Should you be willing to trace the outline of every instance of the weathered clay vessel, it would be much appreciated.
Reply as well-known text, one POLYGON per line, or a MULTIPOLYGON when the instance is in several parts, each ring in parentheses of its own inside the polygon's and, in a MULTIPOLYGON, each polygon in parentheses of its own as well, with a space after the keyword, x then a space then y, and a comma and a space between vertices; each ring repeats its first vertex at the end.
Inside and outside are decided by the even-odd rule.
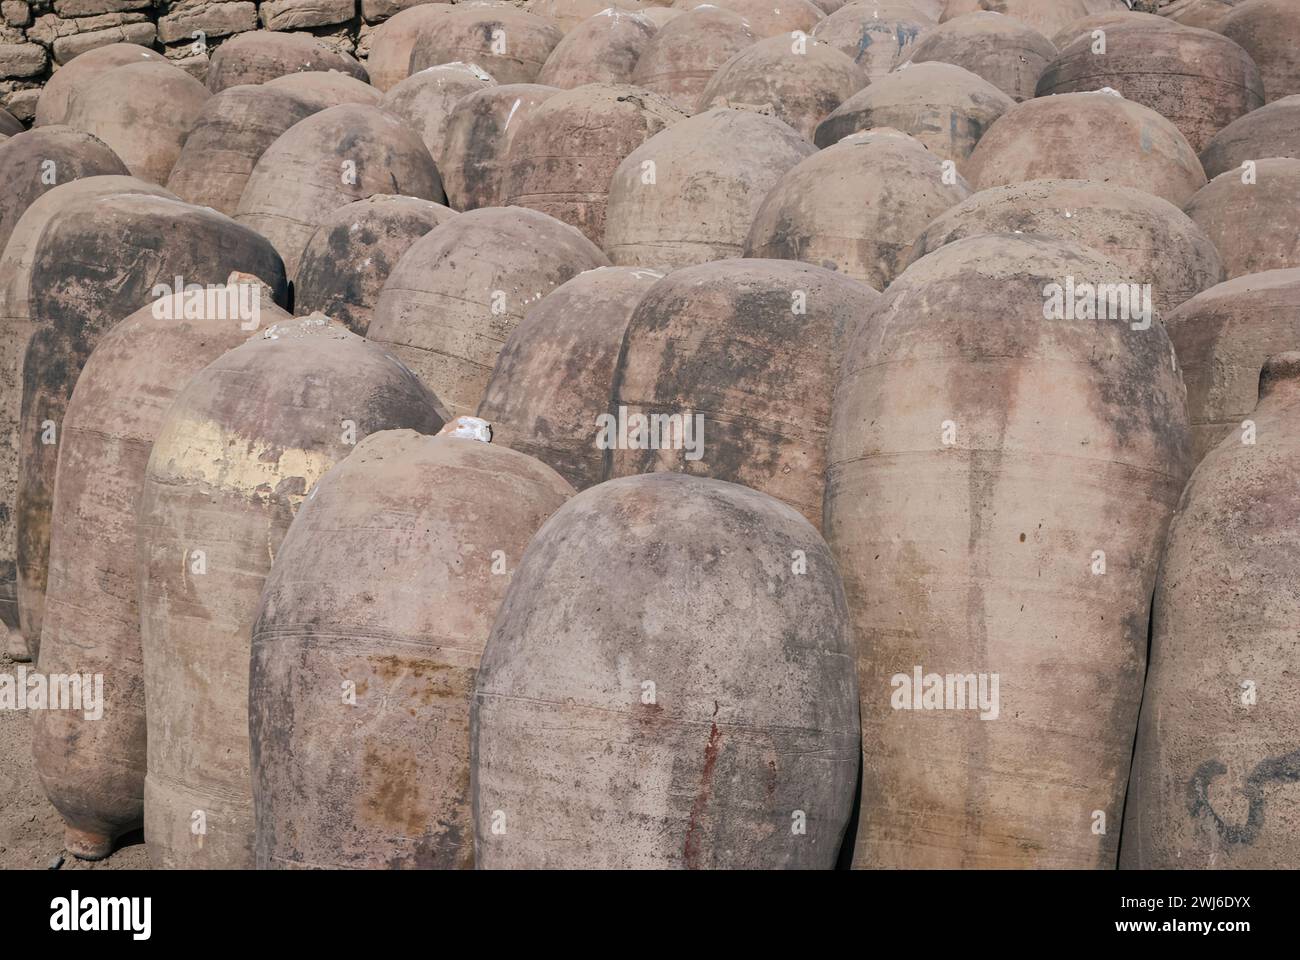
POLYGON ((917 239, 912 254, 913 262, 949 243, 969 237, 993 234, 1029 235, 1079 243, 1100 252, 1152 286, 1153 306, 1164 317, 1180 304, 1224 279, 1225 273, 1220 255, 1208 236, 1182 211, 1163 199, 1133 188, 1082 180, 1040 180, 982 190, 934 219, 917 239))
POLYGON ((858 867, 1113 867, 1143 676, 1150 598, 1167 526, 1191 464, 1185 397, 1168 337, 1158 318, 1105 310, 1100 321, 1071 283, 1123 283, 1123 268, 1081 245, 999 234, 956 241, 910 266, 855 328, 836 393, 827 468, 825 529, 844 580, 858 645, 863 739, 863 807, 854 862, 858 867))
POLYGON ((533 83, 550 53, 563 37, 563 32, 548 20, 509 6, 457 6, 422 29, 411 49, 408 68, 408 75, 430 67, 453 62, 475 63, 501 84, 533 83))
POLYGON ((210 93, 201 83, 171 64, 147 61, 120 66, 107 71, 74 92, 66 112, 66 125, 97 137, 117 154, 135 177, 165 185, 187 137, 197 122, 210 93))
POLYGON ((886 127, 850 136, 808 157, 781 176, 756 213, 745 248, 746 257, 799 260, 840 272, 879 290, 885 288, 910 261, 914 241, 932 220, 966 199, 971 191, 965 180, 917 140, 886 127))
POLYGON ((474 863, 470 783, 470 706, 479 659, 506 590, 535 531, 574 491, 546 465, 498 444, 398 430, 373 434, 326 474, 293 520, 265 585, 253 634, 249 697, 257 866, 264 868, 470 868, 474 863))
POLYGON ((478 209, 452 218, 413 243, 391 272, 381 292, 368 333, 370 340, 387 345, 436 392, 453 416, 471 414, 477 408, 500 349, 529 306, 580 272, 609 263, 599 249, 573 228, 539 212, 518 207, 478 209))
POLYGON ((1219 249, 1229 278, 1300 265, 1300 159, 1274 158, 1258 160, 1249 170, 1230 170, 1216 177, 1187 201, 1184 210, 1206 233, 1219 249))
POLYGON ((604 236, 607 199, 614 171, 629 153, 661 131, 687 116, 663 96, 628 85, 593 84, 553 95, 528 114, 510 142, 502 192, 502 203, 535 209, 580 229, 594 244, 601 245, 604 236))
POLYGON ((1267 356, 1288 351, 1300 341, 1300 269, 1290 268, 1241 276, 1205 290, 1165 317, 1187 387, 1195 458, 1198 463, 1226 436, 1240 429, 1258 401, 1259 372, 1267 356))
POLYGON ((1066 45, 1038 79, 1037 96, 1092 91, 1110 86, 1128 99, 1143 104, 1175 123, 1198 153, 1220 129, 1264 104, 1264 89, 1258 69, 1244 49, 1216 32, 1181 26, 1162 19, 1158 22, 1126 21, 1110 25, 1104 30, 1105 52, 1098 53, 1098 42, 1090 35, 1079 36, 1066 45))
POLYGON ((1201 151, 1200 159, 1208 178, 1214 178, 1230 170, 1239 169, 1245 162, 1267 158, 1281 157, 1300 159, 1300 94, 1274 101, 1236 120, 1218 132, 1201 151))
POLYGON ((479 67, 469 64, 455 63, 427 68, 411 75, 390 89, 379 103, 379 107, 401 118, 407 127, 419 135, 437 164, 441 167, 447 122, 456 104, 465 97, 487 87, 495 86, 495 81, 479 67))
POLYGON ((1264 366, 1259 381, 1260 399, 1247 430, 1234 430, 1205 457, 1190 481, 1172 525, 1154 600, 1151 654, 1124 825, 1120 866, 1132 869, 1286 869, 1300 856, 1300 805, 1293 786, 1299 765, 1300 719, 1294 697, 1292 654, 1300 605, 1294 588, 1300 561, 1300 498, 1295 479, 1300 467, 1300 445, 1294 428, 1300 417, 1300 353, 1274 355, 1264 366))
POLYGON ((683 110, 693 111, 701 94, 718 68, 732 57, 761 39, 748 22, 738 14, 712 5, 703 5, 684 12, 659 30, 651 40, 638 62, 631 79, 635 85, 667 97, 683 110))
POLYGON ((116 67, 131 63, 152 62, 165 62, 166 58, 149 48, 133 43, 115 43, 93 49, 80 54, 57 70, 43 86, 36 107, 34 127, 64 123, 69 103, 76 90, 85 85, 93 86, 99 76, 116 67))
POLYGON ((669 470, 739 483, 778 498, 820 527, 830 407, 846 333, 876 304, 880 295, 865 285, 819 267, 789 260, 723 260, 675 271, 652 287, 634 310, 625 335, 607 419, 603 417, 594 441, 605 452, 608 478, 669 470))
POLYGON ((658 28, 647 18, 638 13, 608 7, 570 30, 550 53, 537 78, 539 83, 568 90, 589 83, 630 83, 637 64, 658 28))
POLYGON ((234 270, 256 276, 271 286, 276 302, 287 302, 287 283, 280 257, 263 237, 211 209, 182 203, 174 198, 125 193, 66 205, 43 228, 31 265, 29 309, 34 327, 22 362, 21 413, 19 429, 19 477, 16 507, 18 595, 22 630, 34 655, 38 651, 42 627, 52 503, 60 445, 58 434, 79 374, 102 335, 119 321, 176 286, 224 284, 234 270))
POLYGON ((701 94, 696 110, 702 112, 712 106, 742 106, 766 109, 810 140, 823 119, 869 82, 865 71, 837 49, 814 39, 793 40, 784 34, 761 41, 738 53, 720 67, 701 94))
POLYGON ((385 93, 408 76, 411 50, 423 32, 431 27, 440 16, 452 10, 451 3, 433 0, 400 11, 376 27, 370 38, 370 46, 366 66, 371 84, 385 93))
POLYGON ((854 60, 873 81, 888 74, 909 59, 919 39, 936 24, 932 21, 908 12, 909 8, 898 8, 870 3, 854 3, 837 10, 818 23, 811 33, 813 37, 834 47, 854 60))
POLYGON ((1233 7, 1214 28, 1243 48, 1258 66, 1269 102, 1300 93, 1300 18, 1294 5, 1288 0, 1247 0, 1233 7))
POLYGON ((59 185, 87 177, 108 175, 127 176, 127 166, 104 142, 89 134, 61 125, 51 125, 21 133, 0 144, 0 165, 9 186, 0 196, 0 251, 2 251, 19 220, 36 199, 59 185))
POLYGON ((148 770, 145 786, 145 834, 152 865, 167 868, 251 868, 254 863, 248 700, 251 632, 264 582, 296 509, 324 473, 372 431, 406 428, 432 434, 444 423, 440 403, 416 377, 387 352, 317 315, 278 323, 207 366, 189 381, 172 405, 152 448, 138 511, 137 542, 148 737, 148 770))
POLYGON ((493 441, 523 452, 552 467, 579 491, 604 480, 605 453, 594 443, 601 414, 608 414, 619 356, 631 314, 647 291, 664 275, 653 270, 629 267, 600 267, 580 273, 531 306, 500 351, 477 414, 492 424, 493 441))
POLYGON ((304 33, 257 30, 239 34, 224 41, 212 55, 206 78, 207 88, 215 94, 228 87, 243 84, 259 84, 291 72, 336 70, 368 82, 366 70, 351 56, 337 51, 322 40, 304 33))
POLYGON ((1181 207, 1207 182, 1194 150, 1176 126, 1150 109, 1115 95, 1098 92, 1056 95, 1020 103, 1002 115, 983 136, 964 165, 964 173, 976 190, 1039 179, 1089 179, 1142 189, 1181 207), (1061 149, 1061 143, 1070 143, 1069 149, 1061 149))
POLYGON ((462 211, 500 204, 504 166, 511 140, 521 127, 525 118, 540 104, 560 90, 533 84, 510 84, 484 88, 457 101, 446 121, 444 146, 439 167, 449 204, 454 209, 462 211))
POLYGON ((323 313, 359 335, 366 336, 380 292, 391 271, 412 243, 457 214, 450 209, 434 202, 411 197, 379 194, 341 207, 324 217, 304 250, 295 284, 295 309, 298 314, 323 313))
MULTIPOLYGON (((95 176, 67 182, 39 195, 17 222, 0 257, 0 503, 16 503, 19 467, 19 427, 27 346, 40 318, 33 317, 31 275, 39 241, 48 223, 66 206, 74 207, 100 197, 121 193, 138 193, 172 197, 164 188, 125 176, 95 176)), ((19 627, 16 574, 16 515, 13 508, 0 512, 0 617, 7 633, 4 643, 9 656, 21 662, 32 658, 19 627)))
POLYGON ((234 216, 247 181, 260 157, 290 127, 315 112, 312 106, 295 94, 276 89, 266 84, 227 87, 206 102, 168 177, 168 189, 187 202, 211 207, 228 216, 234 216))
POLYGON ((33 757, 44 791, 66 822, 65 847, 80 859, 100 859, 109 853, 116 837, 143 826, 143 797, 146 768, 146 722, 135 547, 136 509, 152 444, 173 400, 194 373, 253 335, 256 325, 290 319, 270 298, 270 291, 251 275, 232 274, 224 290, 172 294, 133 313, 104 334, 86 364, 64 416, 52 514, 48 585, 40 651, 41 670, 58 674, 103 675, 103 714, 91 720, 78 711, 35 711, 33 721, 33 757))
POLYGON ((831 868, 853 807, 858 739, 849 624, 840 583, 826 545, 802 516, 774 499, 735 485, 670 472, 603 483, 574 497, 547 522, 529 544, 483 653, 471 716, 476 858, 481 868, 831 868))
POLYGON ((323 217, 342 205, 380 193, 400 194, 440 202, 445 199, 437 169, 422 140, 395 117, 377 108, 346 103, 316 113, 294 125, 265 150, 250 175, 238 205, 236 219, 270 239, 283 258, 289 277, 294 278, 302 252, 323 217))
POLYGON ((1019 102, 1032 99, 1040 76, 1057 54, 1057 49, 1046 36, 1021 21, 994 13, 982 11, 968 14, 942 23, 919 40, 911 54, 911 63, 938 61, 954 64, 981 76, 1019 102))
POLYGON ((1010 97, 984 79, 958 66, 937 62, 916 63, 875 80, 869 86, 850 97, 818 125, 815 135, 817 146, 825 148, 852 134, 878 127, 890 127, 913 136, 940 158, 951 161, 960 169, 986 130, 1015 103, 1010 97))
POLYGON ((817 150, 783 121, 750 111, 714 108, 662 130, 627 156, 613 174, 608 205, 604 247, 613 263, 667 269, 742 255, 750 225, 769 191, 794 166, 817 150))

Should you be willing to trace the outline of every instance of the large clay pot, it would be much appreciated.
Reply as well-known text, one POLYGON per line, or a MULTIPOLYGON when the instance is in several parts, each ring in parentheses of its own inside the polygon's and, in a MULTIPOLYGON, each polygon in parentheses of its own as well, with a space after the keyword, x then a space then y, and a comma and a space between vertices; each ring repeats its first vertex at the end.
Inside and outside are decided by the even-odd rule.
POLYGON ((1163 21, 1122 21, 1104 29, 1105 53, 1098 53, 1098 42, 1090 35, 1078 36, 1066 46, 1038 79, 1037 96, 1093 91, 1109 86, 1129 99, 1149 107, 1175 123, 1198 153, 1221 128, 1264 104, 1264 89, 1257 67, 1245 50, 1220 34, 1163 21))
POLYGON ((36 127, 54 124, 64 124, 69 102, 76 91, 83 86, 93 86, 99 76, 116 67, 130 63, 153 62, 166 62, 162 55, 146 47, 132 43, 114 43, 86 51, 58 68, 42 88, 37 102, 34 123, 36 127))
POLYGON ((474 63, 502 84, 533 83, 550 53, 563 37, 562 31, 548 20, 509 6, 469 6, 459 5, 422 29, 411 49, 408 75, 430 67, 453 62, 474 63))
POLYGON ((1184 210, 1206 233, 1219 249, 1229 278, 1300 265, 1300 159, 1273 158, 1258 160, 1250 170, 1230 170, 1216 177, 1187 201, 1184 210))
POLYGON ((1235 429, 1208 454, 1191 479, 1171 528, 1154 601, 1151 654, 1124 826, 1121 867, 1137 869, 1286 869, 1300 857, 1300 803, 1294 789, 1299 764, 1300 718, 1295 697, 1293 652, 1300 605, 1294 588, 1300 561, 1300 495, 1295 480, 1300 463, 1296 425, 1300 418, 1300 353, 1280 353, 1265 363, 1259 382, 1259 402, 1246 429, 1235 429))
POLYGON ((1187 386, 1195 459, 1198 463, 1228 435, 1239 430, 1258 402, 1259 370, 1268 356, 1288 351, 1300 341, 1300 267, 1244 275, 1214 286, 1195 296, 1167 316, 1167 324, 1187 386))
MULTIPOLYGON (((115 193, 138 193, 172 197, 164 188, 125 176, 94 176, 65 183, 39 195, 17 222, 0 257, 0 503, 16 503, 19 468, 19 428, 27 347, 40 319, 33 317, 31 275, 38 244, 46 227, 65 205, 70 207, 115 193)), ((0 616, 7 634, 3 642, 7 653, 16 660, 26 661, 32 658, 19 627, 16 574, 16 515, 13 509, 0 512, 0 616)))
POLYGON ((470 783, 470 707, 478 661, 502 600, 532 534, 574 491, 552 469, 524 455, 493 443, 400 430, 374 433, 323 477, 290 526, 267 581, 253 632, 249 700, 257 866, 264 868, 469 868, 474 862, 470 783))
POLYGON ((500 349, 529 306, 578 273, 608 263, 603 254, 577 230, 540 212, 518 207, 478 209, 452 218, 416 241, 399 260, 382 289, 368 333, 371 340, 387 345, 438 394, 453 416, 471 414, 478 406, 500 349))
POLYGON ((1200 159, 1208 178, 1215 178, 1221 174, 1241 167, 1245 162, 1259 159, 1280 157, 1300 159, 1300 94, 1275 101, 1236 120, 1218 132, 1201 151, 1200 159))
POLYGON ((502 198, 504 168, 510 143, 528 115, 539 105, 560 90, 533 84, 510 84, 486 87, 457 101, 446 121, 444 146, 439 168, 450 207, 459 211, 499 205, 502 198))
POLYGON ((1148 193, 1128 187, 1082 180, 1040 180, 982 190, 934 219, 917 239, 912 254, 913 262, 953 241, 975 236, 1000 233, 1038 236, 1083 244, 1124 265, 1146 283, 1151 283, 1154 309, 1165 318, 1178 305, 1224 279, 1225 271, 1218 251, 1204 231, 1174 205, 1148 193))
POLYGON ((79 378, 64 419, 52 514, 48 580, 39 667, 50 674, 103 676, 103 715, 90 720, 78 711, 37 711, 34 717, 33 756, 44 791, 66 822, 65 847, 82 860, 106 857, 118 836, 143 827, 146 762, 146 721, 135 546, 136 509, 152 444, 174 398, 195 373, 254 334, 255 326, 290 319, 270 298, 271 291, 250 275, 233 273, 228 281, 229 296, 178 292, 145 306, 117 324, 101 338, 79 378))
POLYGON ((377 107, 382 99, 381 92, 363 80, 347 73, 332 69, 289 73, 266 81, 262 86, 295 95, 308 104, 315 113, 347 102, 377 107))
POLYGON ((145 834, 154 867, 236 869, 253 867, 254 822, 249 749, 249 678, 251 633, 265 579, 294 514, 320 477, 372 431, 406 428, 432 434, 444 423, 441 405, 417 377, 387 352, 318 315, 278 323, 211 363, 190 380, 171 407, 153 445, 139 506, 137 531, 141 621, 148 734, 148 770, 145 786, 145 834))
POLYGON ((553 22, 566 36, 607 9, 617 10, 621 8, 630 10, 638 6, 637 0, 527 0, 524 6, 528 13, 553 22))
POLYGON ((633 83, 633 74, 639 60, 657 31, 657 27, 647 18, 638 13, 621 11, 615 8, 606 8, 570 31, 550 53, 537 78, 539 83, 569 90, 588 83, 633 83))
POLYGON ((608 196, 614 171, 628 154, 656 134, 687 116, 664 97, 632 86, 593 84, 553 95, 528 114, 510 142, 502 194, 504 204, 532 208, 574 226, 598 246, 603 242, 608 196))
POLYGON ((638 62, 631 79, 632 84, 665 96, 685 111, 693 111, 701 94, 718 68, 728 60, 761 39, 748 22, 737 13, 710 4, 687 11, 662 28, 650 41, 638 62))
POLYGON ((67 125, 96 137, 110 147, 128 167, 132 176, 160 184, 165 184, 187 138, 199 118, 210 93, 200 82, 171 64, 148 61, 116 67, 96 77, 92 83, 81 86, 72 96, 66 114, 67 125))
POLYGON ((1161 10, 1161 15, 1175 22, 1188 26, 1219 31, 1224 18, 1240 0, 1176 0, 1161 10))
POLYGON ((755 215, 744 252, 749 257, 799 260, 834 270, 883 290, 909 262, 916 237, 935 218, 970 196, 969 184, 918 141, 893 129, 883 128, 849 136, 803 160, 780 178, 755 215))
POLYGON ((745 259, 720 261, 676 270, 647 291, 628 322, 608 410, 592 438, 605 453, 607 477, 671 470, 743 484, 782 500, 820 527, 830 407, 846 334, 879 298, 868 286, 819 267, 793 261, 745 259))
POLYGON ((954 64, 981 76, 1019 102, 1032 99, 1040 76, 1057 54, 1057 49, 1046 36, 1021 21, 981 10, 942 23, 919 40, 911 55, 911 63, 938 61, 954 64))
POLYGON ((1169 24, 1168 19, 1152 14, 1129 10, 1124 4, 1124 0, 1118 0, 1118 8, 1091 14, 1072 22, 1050 37, 1054 45, 1061 51, 1078 37, 1085 35, 1092 36, 1096 30, 1106 30, 1113 25, 1137 22, 1169 24))
POLYGON ((66 205, 47 223, 36 245, 30 273, 29 312, 35 327, 22 359, 21 412, 19 430, 19 477, 16 504, 18 599, 23 631, 33 655, 38 652, 42 628, 53 494, 61 446, 58 435, 79 374, 102 335, 122 319, 174 288, 179 276, 183 285, 224 285, 231 271, 251 274, 270 285, 276 302, 287 303, 287 283, 280 257, 263 237, 213 210, 183 203, 172 197, 123 192, 66 205))
POLYGON ((56 186, 86 177, 114 175, 125 176, 130 173, 122 160, 102 141, 92 135, 61 125, 51 125, 18 134, 0 144, 0 169, 4 170, 10 187, 0 196, 0 251, 2 251, 19 220, 35 200, 56 186))
POLYGON ((701 94, 696 109, 699 113, 713 106, 743 106, 767 109, 810 141, 813 137, 818 124, 846 100, 867 85, 869 79, 864 70, 836 48, 811 38, 795 39, 782 35, 760 41, 738 53, 720 67, 701 94))
POLYGON ((834 865, 854 801, 857 735, 851 636, 840 583, 826 545, 802 516, 774 499, 735 485, 670 472, 603 483, 574 497, 545 524, 528 546, 482 656, 471 718, 476 857, 481 868, 829 868, 834 865))
POLYGON ((752 221, 770 190, 799 162, 817 150, 783 121, 750 111, 715 108, 662 130, 628 155, 614 172, 610 188, 604 247, 614 264, 669 269, 742 255, 752 221))
POLYGON ((461 99, 486 87, 495 86, 495 81, 481 69, 470 64, 456 63, 427 68, 406 78, 389 90, 378 105, 402 119, 407 127, 418 134, 441 169, 447 122, 455 106, 461 99))
POLYGON ((370 38, 370 46, 366 66, 370 82, 381 92, 386 92, 399 83, 409 75, 410 54, 415 44, 426 29, 437 29, 433 25, 439 17, 453 9, 451 3, 426 0, 418 5, 401 11, 377 26, 370 38))
POLYGON ((1295 5, 1288 0, 1245 0, 1226 14, 1215 29, 1244 48, 1258 66, 1269 102, 1300 93, 1300 20, 1295 5))
POLYGON ((531 306, 500 352, 477 413, 492 424, 493 440, 541 460, 562 475, 575 489, 581 490, 604 480, 605 454, 594 442, 600 417, 609 411, 619 357, 630 317, 645 294, 664 275, 649 269, 625 267, 600 267, 580 273, 531 306))
POLYGON ((392 115, 377 108, 356 104, 345 104, 318 112, 294 125, 265 150, 250 175, 237 208, 236 219, 268 238, 282 255, 289 277, 294 279, 303 250, 322 219, 338 207, 378 193, 399 194, 439 202, 445 199, 436 165, 420 138, 392 115))
POLYGON ((168 189, 187 202, 210 207, 233 217, 250 175, 261 156, 285 131, 314 112, 313 106, 295 94, 260 84, 227 87, 206 102, 171 171, 167 183, 168 189))
POLYGON ((322 40, 304 33, 257 30, 239 34, 224 41, 212 55, 206 78, 207 87, 213 93, 218 93, 228 87, 243 84, 260 84, 292 72, 338 70, 365 82, 369 79, 365 69, 350 55, 339 52, 322 40))
POLYGON ((984 133, 999 117, 1015 104, 1010 97, 984 79, 958 66, 937 62, 916 63, 875 80, 867 87, 848 99, 819 124, 815 136, 816 145, 825 148, 852 134, 878 127, 890 127, 913 136, 939 157, 951 161, 960 169, 984 133))
MULTIPOLYGON (((749 24, 759 38, 782 36, 789 38, 795 32, 809 34, 825 15, 811 0, 720 0, 715 6, 734 12, 749 24)), ((701 5, 700 0, 677 0, 673 5, 690 11, 695 10, 701 5)))
POLYGON ((295 309, 299 314, 324 313, 360 336, 366 336, 381 289, 398 261, 415 241, 456 214, 441 204, 412 197, 378 194, 343 206, 324 217, 305 247, 295 284, 295 309))
POLYGON ((940 18, 941 23, 978 11, 994 12, 1027 25, 1046 37, 1050 37, 1070 23, 1090 13, 1086 0, 948 0, 943 14, 940 18))
POLYGON ((1120 266, 1083 246, 1024 236, 996 235, 959 240, 912 264, 857 326, 846 353, 834 406, 827 474, 825 530, 843 576, 857 639, 863 732, 863 807, 854 862, 858 867, 1113 867, 1141 690, 1151 595, 1167 526, 1191 464, 1184 390, 1164 326, 1151 314, 1102 311, 1109 319, 1094 319, 1085 295, 1065 297, 1066 285, 1130 281, 1120 266))
POLYGON ((1039 179, 1091 179, 1144 190, 1181 207, 1207 182, 1198 158, 1183 134, 1170 122, 1148 108, 1115 95, 1099 92, 1056 95, 1021 103, 1004 113, 980 139, 963 170, 976 190, 1039 179), (1071 144, 1068 150, 1060 149, 1063 142, 1071 144))
POLYGON ((900 9, 875 4, 858 2, 842 7, 817 24, 811 35, 845 53, 864 69, 872 82, 894 70, 909 59, 917 43, 934 24, 931 20, 909 13, 907 8, 900 9))

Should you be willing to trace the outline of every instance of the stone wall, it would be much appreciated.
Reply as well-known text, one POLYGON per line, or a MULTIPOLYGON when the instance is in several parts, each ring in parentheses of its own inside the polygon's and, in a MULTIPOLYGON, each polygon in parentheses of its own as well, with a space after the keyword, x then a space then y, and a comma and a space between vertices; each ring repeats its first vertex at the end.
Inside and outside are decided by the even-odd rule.
POLYGON ((401 10, 429 0, 0 0, 0 104, 24 122, 30 122, 39 89, 57 67, 86 50, 111 43, 128 42, 143 44, 161 52, 201 78, 206 68, 207 52, 232 35, 256 29, 306 31, 323 38, 340 49, 364 59, 373 27, 401 10))

